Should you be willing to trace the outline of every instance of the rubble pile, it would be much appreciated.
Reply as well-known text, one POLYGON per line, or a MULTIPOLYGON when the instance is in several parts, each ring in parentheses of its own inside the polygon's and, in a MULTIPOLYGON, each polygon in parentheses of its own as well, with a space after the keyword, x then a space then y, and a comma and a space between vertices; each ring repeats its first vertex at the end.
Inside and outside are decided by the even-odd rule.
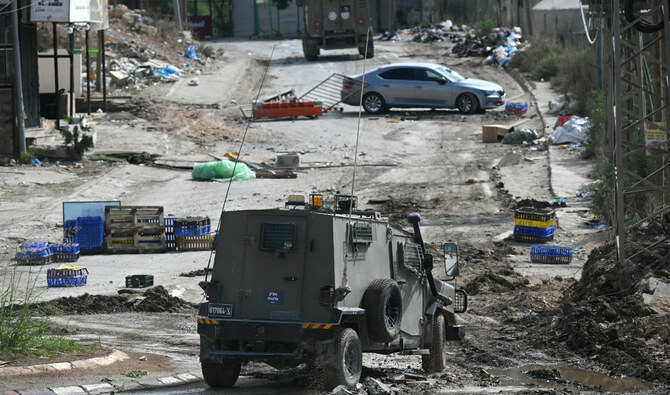
POLYGON ((391 32, 385 32, 378 37, 378 41, 395 41, 428 42, 440 42, 445 41, 449 38, 451 33, 462 31, 469 28, 465 25, 460 28, 454 26, 449 19, 445 22, 440 24, 434 24, 424 25, 408 29, 404 29, 391 32))
POLYGON ((200 306, 187 302, 179 298, 171 296, 164 287, 159 285, 148 289, 142 293, 126 293, 118 295, 94 295, 86 294, 76 297, 65 297, 38 304, 38 309, 48 314, 70 315, 75 314, 102 314, 128 312, 134 311, 141 312, 190 312, 200 306))
POLYGON ((553 350, 562 346, 567 351, 575 352, 608 368, 613 375, 628 375, 646 380, 670 384, 670 361, 667 357, 670 343, 670 334, 667 330, 670 324, 670 267, 667 257, 670 245, 667 241, 653 247, 656 232, 647 230, 633 236, 635 242, 653 249, 665 259, 646 253, 626 262, 616 263, 616 250, 614 241, 605 244, 593 250, 584 266, 581 279, 566 290, 560 307, 546 312, 541 316, 528 316, 526 324, 535 326, 532 341, 535 345, 549 347, 553 350))
POLYGON ((495 28, 487 36, 479 37, 469 34, 464 37, 453 37, 451 42, 456 44, 452 49, 452 55, 459 57, 485 57, 485 63, 505 67, 508 65, 514 55, 518 53, 523 47, 521 30, 518 26, 511 29, 505 28, 495 28))
POLYGON ((179 33, 170 23, 159 20, 155 20, 140 10, 131 11, 124 4, 119 4, 110 10, 110 27, 106 34, 106 54, 108 61, 108 75, 113 88, 141 88, 161 82, 173 82, 187 75, 199 75, 205 67, 211 66, 218 54, 208 49, 206 54, 196 53, 195 48, 200 45, 193 39, 188 31, 179 33))

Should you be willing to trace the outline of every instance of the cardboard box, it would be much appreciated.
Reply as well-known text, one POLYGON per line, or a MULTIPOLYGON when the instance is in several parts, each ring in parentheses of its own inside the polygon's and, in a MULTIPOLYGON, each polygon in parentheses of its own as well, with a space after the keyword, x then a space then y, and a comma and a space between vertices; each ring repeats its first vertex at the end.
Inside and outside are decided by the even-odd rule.
POLYGON ((496 125, 482 125, 482 142, 498 142, 498 137, 504 137, 510 132, 514 131, 514 126, 496 125))

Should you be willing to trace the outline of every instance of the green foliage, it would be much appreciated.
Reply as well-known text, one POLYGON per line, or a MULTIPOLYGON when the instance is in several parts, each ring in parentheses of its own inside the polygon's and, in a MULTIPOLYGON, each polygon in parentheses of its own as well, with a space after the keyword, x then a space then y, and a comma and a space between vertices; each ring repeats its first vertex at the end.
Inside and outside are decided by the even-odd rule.
POLYGON ((133 378, 137 378, 148 375, 148 372, 143 370, 135 369, 135 370, 128 372, 122 372, 121 374, 125 376, 133 378))
POLYGON ((492 30, 495 26, 494 22, 491 18, 487 17, 486 17, 474 27, 476 36, 479 37, 485 36, 492 32, 492 30))
POLYGON ((531 79, 551 81, 553 89, 560 93, 565 94, 576 101, 578 114, 586 114, 586 102, 594 88, 596 78, 594 65, 595 63, 594 52, 588 48, 584 49, 566 48, 551 44, 545 44, 533 43, 530 47, 516 55, 510 64, 519 70, 529 74, 531 79))
POLYGON ((19 162, 23 164, 30 164, 36 158, 33 152, 29 151, 25 151, 25 152, 19 154, 19 162))
POLYGON ((66 146, 72 145, 75 152, 81 155, 87 150, 94 146, 92 137, 82 132, 91 130, 90 126, 86 126, 85 118, 83 117, 77 120, 69 118, 63 119, 69 124, 58 128, 65 141, 66 146))
POLYGON ((0 291, 0 353, 24 352, 38 345, 49 325, 48 319, 40 315, 35 303, 40 299, 35 286, 38 276, 31 277, 27 274, 19 274, 14 270, 9 273, 8 267, 4 274, 4 289, 0 291), (21 278, 25 275, 29 278, 21 278))

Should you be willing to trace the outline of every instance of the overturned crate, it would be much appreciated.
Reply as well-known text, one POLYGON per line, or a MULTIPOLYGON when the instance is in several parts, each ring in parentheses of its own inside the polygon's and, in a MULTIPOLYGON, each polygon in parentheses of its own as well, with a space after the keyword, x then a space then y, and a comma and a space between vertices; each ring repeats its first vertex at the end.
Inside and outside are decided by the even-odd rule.
POLYGON ((106 206, 105 211, 105 248, 108 253, 146 253, 163 252, 167 249, 163 211, 163 207, 155 206, 106 206))

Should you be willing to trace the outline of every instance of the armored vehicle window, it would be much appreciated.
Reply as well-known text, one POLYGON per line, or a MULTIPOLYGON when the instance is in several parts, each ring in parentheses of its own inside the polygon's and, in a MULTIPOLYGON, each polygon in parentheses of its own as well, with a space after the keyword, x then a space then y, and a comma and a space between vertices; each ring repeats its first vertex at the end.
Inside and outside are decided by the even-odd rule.
POLYGON ((422 252, 419 245, 412 243, 405 243, 403 250, 403 263, 406 267, 415 271, 421 274, 422 256, 422 252))
POLYGON ((353 226, 352 237, 351 242, 356 243, 369 244, 373 242, 373 234, 372 227, 369 223, 357 222, 353 226))
POLYGON ((262 241, 260 250, 272 252, 292 252, 295 248, 295 224, 289 223, 265 223, 261 225, 262 241))

